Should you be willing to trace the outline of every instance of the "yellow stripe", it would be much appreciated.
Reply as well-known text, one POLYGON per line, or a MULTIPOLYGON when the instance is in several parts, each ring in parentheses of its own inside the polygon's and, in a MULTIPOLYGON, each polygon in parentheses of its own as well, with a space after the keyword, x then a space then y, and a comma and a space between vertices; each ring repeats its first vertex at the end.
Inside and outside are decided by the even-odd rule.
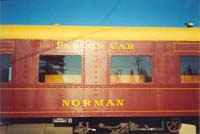
POLYGON ((74 87, 58 88, 0 88, 0 90, 63 90, 74 89, 72 90, 76 89, 80 89, 80 90, 84 88, 84 89, 88 88, 89 89, 94 89, 94 88, 109 90, 107 89, 114 90, 200 90, 200 88, 155 88, 157 87, 153 88, 134 88, 118 87, 110 87, 112 88, 106 87, 98 87, 94 86, 96 87, 74 87))
POLYGON ((200 51, 196 50, 176 50, 173 52, 198 52, 199 54, 200 51))
POLYGON ((91 40, 163 40, 184 41, 200 41, 200 28, 158 28, 126 27, 110 27, 80 26, 46 26, 26 25, 0 25, 0 39, 42 39, 63 40, 86 40, 84 39, 91 40))
POLYGON ((102 113, 106 112, 107 113, 109 112, 112 113, 110 112, 119 113, 117 112, 122 113, 120 112, 127 113, 153 113, 151 112, 158 113, 173 113, 171 112, 176 113, 189 113, 198 112, 199 114, 200 110, 126 110, 120 111, 122 110, 116 111, 93 111, 89 110, 91 111, 31 111, 23 112, 25 111, 13 112, 0 112, 2 114, 49 114, 53 113, 51 114, 62 113, 102 113))

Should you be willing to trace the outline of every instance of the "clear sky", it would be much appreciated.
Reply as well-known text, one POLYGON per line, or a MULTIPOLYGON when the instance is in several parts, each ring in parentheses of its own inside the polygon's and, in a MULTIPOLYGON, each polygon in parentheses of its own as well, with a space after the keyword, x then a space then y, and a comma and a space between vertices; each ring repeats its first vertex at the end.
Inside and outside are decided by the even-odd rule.
POLYGON ((38 25, 50 25, 55 24, 66 25, 97 26, 128 26, 163 27, 185 27, 184 22, 193 22, 196 26, 200 27, 200 0, 0 0, 1 6, 0 4, 1 17, 0 24, 15 24, 38 25))

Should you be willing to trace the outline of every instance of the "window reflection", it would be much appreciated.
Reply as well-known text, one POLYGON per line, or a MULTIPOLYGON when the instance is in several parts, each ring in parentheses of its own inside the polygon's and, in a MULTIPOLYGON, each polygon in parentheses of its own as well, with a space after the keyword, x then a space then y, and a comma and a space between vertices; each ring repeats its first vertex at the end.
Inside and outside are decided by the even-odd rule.
POLYGON ((56 55, 42 55, 41 57, 40 55, 39 72, 39 82, 52 83, 81 83, 81 56, 74 56, 56 55))
POLYGON ((198 56, 183 56, 181 57, 180 58, 180 63, 181 83, 200 83, 200 57, 198 56))
POLYGON ((151 62, 151 57, 147 56, 112 56, 111 59, 111 82, 114 83, 140 83, 151 82, 152 80, 151 62))
POLYGON ((7 54, 0 54, 0 82, 11 82, 12 70, 12 59, 11 55, 7 54))

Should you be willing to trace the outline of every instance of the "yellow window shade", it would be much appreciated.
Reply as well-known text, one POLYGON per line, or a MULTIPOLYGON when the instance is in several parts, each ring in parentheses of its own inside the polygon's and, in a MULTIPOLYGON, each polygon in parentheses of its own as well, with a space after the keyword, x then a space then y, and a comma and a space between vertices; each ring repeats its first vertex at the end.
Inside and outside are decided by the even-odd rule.
POLYGON ((145 80, 144 75, 112 75, 111 78, 111 82, 114 83, 144 83, 145 80))
POLYGON ((81 75, 45 75, 45 83, 81 83, 81 75))
POLYGON ((200 83, 200 76, 198 75, 181 75, 181 83, 200 83))

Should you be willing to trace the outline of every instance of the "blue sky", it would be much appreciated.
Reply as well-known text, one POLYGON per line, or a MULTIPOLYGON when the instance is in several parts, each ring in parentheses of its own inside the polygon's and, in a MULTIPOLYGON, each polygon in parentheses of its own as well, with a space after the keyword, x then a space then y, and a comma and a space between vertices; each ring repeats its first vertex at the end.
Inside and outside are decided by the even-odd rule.
POLYGON ((38 25, 51 25, 53 24, 81 26, 129 26, 160 27, 184 27, 184 22, 193 22, 196 26, 200 27, 200 4, 199 0, 59 0, 55 1, 49 0, 0 0, 1 4, 0 6, 1 10, 1 24, 15 24, 38 25))

